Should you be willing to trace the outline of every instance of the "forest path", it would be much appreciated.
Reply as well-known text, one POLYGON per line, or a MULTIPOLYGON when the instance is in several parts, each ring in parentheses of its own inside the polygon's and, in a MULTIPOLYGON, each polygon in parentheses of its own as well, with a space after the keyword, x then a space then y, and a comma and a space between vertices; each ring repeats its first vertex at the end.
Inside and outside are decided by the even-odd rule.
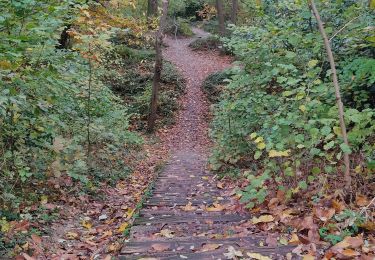
MULTIPOLYGON (((187 88, 182 103, 182 110, 178 116, 177 123, 168 133, 167 143, 171 152, 171 156, 165 168, 156 181, 152 197, 144 203, 144 206, 130 231, 130 241, 126 242, 120 254, 123 259, 232 259, 241 252, 256 252, 278 259, 290 251, 290 247, 277 248, 258 245, 264 242, 267 236, 257 232, 250 220, 250 216, 244 212, 238 202, 233 196, 233 192, 225 189, 217 181, 214 175, 205 170, 209 143, 207 133, 207 120, 209 104, 201 90, 201 86, 205 78, 212 73, 229 67, 231 63, 231 57, 221 56, 216 52, 194 52, 188 46, 195 38, 178 39, 166 38, 167 47, 164 51, 164 58, 175 64, 187 81, 187 88)), ((206 37, 206 33, 198 29, 193 29, 197 37, 206 37)))

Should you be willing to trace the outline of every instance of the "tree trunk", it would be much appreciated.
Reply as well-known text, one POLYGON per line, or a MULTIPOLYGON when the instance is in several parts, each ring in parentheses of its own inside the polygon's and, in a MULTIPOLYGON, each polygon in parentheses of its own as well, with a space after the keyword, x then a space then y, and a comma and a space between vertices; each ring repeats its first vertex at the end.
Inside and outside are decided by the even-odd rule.
POLYGON ((148 0, 147 18, 148 17, 156 16, 157 15, 158 7, 158 0, 148 0))
POLYGON ((232 0, 232 4, 231 17, 231 22, 234 24, 238 23, 237 22, 238 11, 239 7, 238 0, 232 0))
MULTIPOLYGON (((314 0, 309 0, 309 5, 316 19, 318 24, 319 30, 322 36, 326 50, 332 73, 332 78, 335 89, 336 100, 337 102, 339 114, 339 120, 343 139, 345 144, 349 147, 345 122, 344 119, 344 108, 342 103, 340 89, 336 69, 335 63, 333 55, 331 48, 330 43, 327 36, 319 13, 316 7, 314 0)), ((346 190, 350 190, 351 185, 350 164, 349 154, 344 152, 345 175, 344 177, 346 190)))
POLYGON ((225 35, 225 23, 223 9, 223 4, 222 0, 216 0, 216 4, 217 16, 219 24, 219 33, 221 36, 225 35))
POLYGON ((156 54, 154 72, 152 88, 152 93, 150 103, 150 112, 148 120, 148 132, 153 132, 154 131, 157 112, 158 95, 160 83, 162 67, 162 47, 163 29, 165 25, 167 16, 168 8, 168 0, 163 0, 163 11, 162 16, 160 20, 159 28, 156 34, 155 42, 155 46, 156 54))

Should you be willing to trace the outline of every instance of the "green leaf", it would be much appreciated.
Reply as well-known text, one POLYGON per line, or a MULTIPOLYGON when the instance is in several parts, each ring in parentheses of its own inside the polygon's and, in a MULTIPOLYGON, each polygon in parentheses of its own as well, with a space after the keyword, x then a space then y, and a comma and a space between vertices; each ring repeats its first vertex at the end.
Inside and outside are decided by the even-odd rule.
POLYGON ((350 154, 351 153, 351 149, 350 148, 347 144, 343 143, 339 145, 341 146, 340 147, 343 152, 347 154, 350 154))

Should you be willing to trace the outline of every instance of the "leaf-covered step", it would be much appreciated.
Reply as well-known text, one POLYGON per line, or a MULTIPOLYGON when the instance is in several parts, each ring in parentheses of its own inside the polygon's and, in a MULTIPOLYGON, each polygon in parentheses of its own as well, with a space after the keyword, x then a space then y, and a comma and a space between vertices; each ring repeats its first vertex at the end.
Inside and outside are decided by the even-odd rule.
POLYGON ((201 216, 194 214, 187 214, 183 216, 164 216, 154 217, 146 218, 148 217, 143 217, 136 219, 134 225, 143 225, 141 224, 151 225, 157 223, 196 223, 198 222, 203 224, 206 223, 230 222, 238 222, 244 220, 246 220, 250 217, 246 216, 238 215, 227 214, 229 215, 209 216, 201 216))

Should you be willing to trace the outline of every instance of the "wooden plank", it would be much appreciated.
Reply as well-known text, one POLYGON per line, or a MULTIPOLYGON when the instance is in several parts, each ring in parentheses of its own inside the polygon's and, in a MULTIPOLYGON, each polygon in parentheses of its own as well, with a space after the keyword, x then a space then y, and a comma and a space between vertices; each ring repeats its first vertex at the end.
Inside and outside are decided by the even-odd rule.
POLYGON ((193 215, 189 214, 191 215, 177 216, 164 216, 166 217, 161 216, 152 218, 137 218, 134 223, 134 225, 140 225, 144 224, 146 225, 150 225, 158 223, 192 223, 197 222, 204 223, 211 222, 215 223, 222 222, 238 222, 244 220, 248 220, 250 216, 232 215, 232 214, 217 216, 200 216, 195 214, 193 215))

